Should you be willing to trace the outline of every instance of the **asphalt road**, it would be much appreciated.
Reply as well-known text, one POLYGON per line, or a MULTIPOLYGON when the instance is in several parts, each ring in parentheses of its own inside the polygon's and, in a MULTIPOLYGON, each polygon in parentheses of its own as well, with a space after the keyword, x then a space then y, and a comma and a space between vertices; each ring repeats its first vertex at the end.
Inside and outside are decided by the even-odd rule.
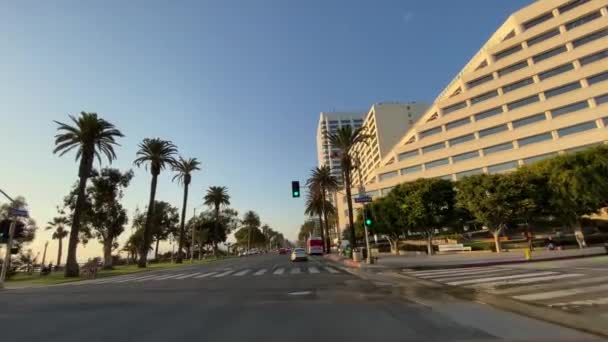
POLYGON ((259 255, 118 278, 51 287, 13 290, 0 292, 0 341, 87 341, 308 341, 402 341, 413 340, 436 341, 480 341, 529 337, 539 341, 543 337, 555 341, 559 337, 569 340, 589 337, 578 332, 470 303, 451 313, 441 312, 403 297, 388 284, 361 279, 320 258, 314 258, 307 262, 292 264, 285 255, 259 255))

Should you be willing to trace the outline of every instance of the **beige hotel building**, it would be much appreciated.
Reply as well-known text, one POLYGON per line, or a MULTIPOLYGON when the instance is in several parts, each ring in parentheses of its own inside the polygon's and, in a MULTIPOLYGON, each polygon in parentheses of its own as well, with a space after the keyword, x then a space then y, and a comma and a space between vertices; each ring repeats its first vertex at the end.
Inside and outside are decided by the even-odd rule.
MULTIPOLYGON (((506 172, 543 159, 608 141, 608 0, 539 0, 512 14, 439 95, 421 117, 381 159, 375 168, 363 170, 366 192, 376 198, 387 194, 395 185, 422 177, 438 177, 456 181, 467 175, 506 172)), ((346 202, 342 191, 337 198, 340 229, 347 227, 346 202)), ((375 164, 363 157, 362 165, 375 164)), ((353 184, 355 195, 358 184, 353 184)), ((357 170, 352 179, 357 180, 357 170)))

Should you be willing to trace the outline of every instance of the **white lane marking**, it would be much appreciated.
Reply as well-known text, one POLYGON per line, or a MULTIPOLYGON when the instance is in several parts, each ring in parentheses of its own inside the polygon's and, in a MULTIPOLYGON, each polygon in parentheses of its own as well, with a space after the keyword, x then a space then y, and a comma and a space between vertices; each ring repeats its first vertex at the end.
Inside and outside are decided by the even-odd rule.
POLYGON ((531 273, 521 274, 506 276, 491 277, 474 279, 465 280, 448 282, 445 284, 449 285, 456 286, 472 284, 502 280, 509 279, 515 279, 531 277, 547 275, 557 274, 557 272, 553 272, 549 271, 550 272, 543 272, 531 273))
POLYGON ((230 270, 214 275, 213 278, 218 278, 223 277, 230 274, 234 272, 233 270, 230 270))
POLYGON ((340 272, 335 269, 330 267, 325 266, 327 267, 323 267, 326 268, 324 269, 333 274, 339 273, 340 272))
POLYGON ((232 275, 235 276, 242 276, 250 272, 250 269, 247 269, 240 271, 232 275))
POLYGON ((320 272, 316 267, 312 266, 308 268, 309 273, 313 274, 320 273, 320 272))
POLYGON ((594 292, 599 292, 603 291, 608 290, 608 284, 601 284, 603 285, 594 286, 582 287, 570 289, 554 291, 535 293, 530 294, 513 296, 512 298, 520 300, 528 301, 532 301, 543 300, 579 294, 586 294, 594 292))
POLYGON ((469 278, 478 276, 482 276, 492 274, 510 272, 514 270, 481 270, 475 271, 465 273, 451 274, 445 274, 437 276, 431 276, 421 277, 421 278, 440 282, 452 279, 461 278, 469 278))
POLYGON ((259 276, 265 274, 267 271, 267 269, 261 269, 259 270, 252 275, 256 276, 259 276))
POLYGON ((295 267, 297 268, 292 268, 290 272, 292 274, 299 274, 301 271, 299 267, 295 267))
POLYGON ((153 280, 157 281, 161 280, 170 279, 176 277, 178 277, 184 275, 184 273, 179 273, 177 274, 172 274, 152 279, 153 280))
POLYGON ((280 275, 284 273, 284 269, 283 268, 279 268, 277 269, 272 273, 275 275, 280 275))
POLYGON ((577 279, 573 281, 568 281, 560 282, 556 284, 540 284, 524 286, 516 287, 508 289, 502 290, 493 291, 493 293, 506 295, 510 294, 523 293, 530 293, 538 291, 542 291, 546 292, 548 286, 563 288, 570 287, 580 287, 580 285, 587 284, 601 283, 602 282, 608 281, 608 276, 600 276, 602 277, 589 278, 577 279))
POLYGON ((583 274, 559 274, 557 275, 553 275, 536 277, 519 279, 512 280, 508 280, 472 285, 472 287, 491 287, 499 285, 511 285, 528 284, 550 280, 554 280, 575 277, 583 276, 583 274))
POLYGON ((578 300, 570 302, 566 302, 553 304, 548 305, 551 307, 560 306, 584 306, 603 305, 608 304, 608 297, 602 297, 604 298, 599 298, 584 300, 578 300))
POLYGON ((207 273, 197 276, 193 277, 196 279, 199 279, 211 276, 217 274, 217 272, 210 272, 208 273, 207 273))
POLYGON ((200 274, 201 274, 201 272, 197 272, 195 273, 187 274, 183 276, 178 277, 174 278, 179 280, 188 278, 196 276, 200 274))
POLYGON ((421 276, 437 274, 445 274, 462 272, 478 270, 483 269, 495 269, 497 268, 487 267, 470 267, 468 268, 445 269, 432 270, 414 271, 412 271, 404 272, 408 274, 408 275, 421 276))

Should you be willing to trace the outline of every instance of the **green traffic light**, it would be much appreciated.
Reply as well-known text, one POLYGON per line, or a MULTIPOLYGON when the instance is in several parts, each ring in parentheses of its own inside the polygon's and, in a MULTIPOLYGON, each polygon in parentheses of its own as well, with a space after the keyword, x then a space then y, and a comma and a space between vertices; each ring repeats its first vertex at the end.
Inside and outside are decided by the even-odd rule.
POLYGON ((299 197, 299 192, 298 191, 294 191, 293 195, 296 197, 299 197))
POLYGON ((368 218, 365 222, 367 226, 370 226, 372 224, 372 220, 368 218))

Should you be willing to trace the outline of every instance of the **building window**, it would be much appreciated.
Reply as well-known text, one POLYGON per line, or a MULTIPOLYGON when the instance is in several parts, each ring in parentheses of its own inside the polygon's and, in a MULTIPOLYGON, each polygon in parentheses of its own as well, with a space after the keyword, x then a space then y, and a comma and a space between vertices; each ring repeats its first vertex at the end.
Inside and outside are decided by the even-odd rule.
POLYGON ((583 101, 579 102, 568 105, 551 110, 551 113, 553 118, 573 112, 588 108, 588 102, 586 101, 583 101))
POLYGON ((608 117, 606 117, 602 119, 602 121, 604 125, 604 127, 608 127, 608 117))
POLYGON ((507 162, 490 166, 488 166, 488 173, 491 174, 499 173, 514 170, 518 168, 518 162, 516 161, 509 161, 511 162, 507 162))
POLYGON ((497 61, 515 53, 522 50, 522 47, 520 43, 519 45, 517 45, 501 51, 495 54, 494 55, 495 60, 497 61))
POLYGON ((529 29, 546 21, 552 18, 553 18, 553 14, 550 12, 548 12, 544 14, 528 21, 523 24, 524 29, 529 29))
POLYGON ((605 94, 595 97, 595 101, 597 106, 602 105, 600 104, 608 103, 608 93, 606 94, 605 94))
POLYGON ((524 147, 524 146, 533 144, 538 143, 543 141, 552 140, 552 134, 548 132, 540 134, 521 139, 518 140, 518 143, 519 147, 524 147))
POLYGON ((338 121, 336 120, 330 120, 329 123, 331 125, 335 125, 333 124, 337 125, 338 123, 338 121))
POLYGON ((474 117, 476 121, 479 121, 502 113, 502 107, 496 107, 486 111, 475 114, 474 117))
POLYGON ((466 83, 468 88, 470 89, 482 84, 490 81, 493 80, 493 76, 492 74, 488 74, 488 75, 483 76, 474 80, 472 80, 466 83))
POLYGON ((560 14, 562 14, 579 6, 590 1, 591 0, 574 0, 558 8, 560 14))
POLYGON ((597 128, 595 121, 589 121, 591 122, 587 122, 560 129, 559 128, 558 133, 559 137, 563 137, 574 134, 597 128))
POLYGON ((608 29, 603 29, 582 37, 572 41, 573 46, 576 48, 603 37, 608 35, 608 29))
POLYGON ((479 137, 482 138, 502 132, 507 131, 508 129, 507 123, 502 125, 496 126, 486 129, 479 131, 479 137))
POLYGON ((523 160, 524 162, 524 164, 529 165, 539 161, 554 157, 558 155, 556 152, 552 152, 554 153, 549 153, 536 156, 527 158, 523 160))
POLYGON ((559 87, 544 91, 545 96, 547 99, 553 97, 572 91, 581 88, 581 84, 577 81, 578 82, 573 82, 559 87))
POLYGON ((503 76, 516 71, 524 68, 528 66, 528 65, 527 61, 524 61, 517 63, 504 68, 499 70, 498 71, 499 76, 503 76))
POLYGON ((588 78, 587 79, 588 84, 591 85, 604 81, 608 80, 608 72, 602 72, 604 73, 597 74, 588 78))
POLYGON ((476 71, 484 68, 487 67, 488 63, 487 65, 487 60, 482 61, 480 64, 479 64, 475 70, 476 71))
POLYGON ((419 137, 420 139, 433 135, 440 133, 442 130, 440 126, 428 130, 422 131, 419 133, 419 137))
POLYGON ((582 66, 607 58, 608 58, 608 50, 604 50, 597 53, 590 55, 584 57, 579 60, 582 66))
POLYGON ((544 113, 540 113, 540 114, 533 115, 522 119, 516 120, 512 122, 514 129, 517 128, 527 125, 546 120, 546 117, 544 113))
POLYGON ((589 144, 582 146, 574 147, 576 148, 567 149, 566 152, 570 153, 574 153, 586 150, 588 149, 602 144, 601 142, 599 143, 595 143, 589 144))
POLYGON ((482 102, 491 98, 498 96, 498 92, 495 90, 480 95, 475 97, 471 98, 471 103, 474 104, 481 102, 482 102))
POLYGON ((484 173, 482 168, 477 168, 479 169, 474 169, 466 171, 461 172, 456 174, 456 178, 459 180, 465 177, 475 175, 484 173))
POLYGON ((398 156, 398 160, 401 161, 412 158, 416 156, 418 156, 418 150, 411 150, 413 151, 404 152, 399 154, 398 156))
POLYGON ((471 122, 469 117, 466 118, 450 122, 446 124, 446 130, 448 130, 456 128, 470 123, 471 122))
POLYGON ((601 15, 600 11, 597 11, 579 18, 569 22, 565 24, 566 30, 570 30, 576 27, 581 26, 589 22, 599 18, 601 17, 601 15))
POLYGON ((507 85, 503 86, 503 93, 507 93, 526 86, 534 83, 533 78, 530 77, 507 85))
POLYGON ((507 106, 509 110, 513 110, 527 105, 540 101, 538 95, 534 95, 532 96, 508 103, 507 106))
POLYGON ((379 181, 381 181, 392 178, 398 176, 398 172, 396 171, 392 171, 390 172, 384 173, 379 175, 379 181))
POLYGON ((513 145, 512 142, 507 142, 509 143, 504 143, 488 147, 483 149, 484 155, 488 155, 496 153, 507 150, 509 150, 513 149, 513 145))
POLYGON ((473 151, 469 152, 453 156, 452 159, 454 163, 460 162, 466 160, 479 157, 479 152, 477 151, 473 151))
POLYGON ((560 32, 558 28, 556 28, 543 33, 532 38, 527 41, 528 48, 529 47, 551 38, 560 34, 560 32))
POLYGON ((425 153, 429 153, 429 152, 445 148, 445 146, 444 142, 440 142, 442 143, 439 143, 427 146, 422 148, 422 152, 425 153))
POLYGON ((448 158, 445 158, 441 159, 425 163, 425 167, 427 170, 433 168, 448 164, 449 164, 449 160, 448 158))
POLYGON ((560 74, 574 69, 573 63, 569 63, 549 70, 538 75, 540 80, 544 80, 549 78, 560 74))
POLYGON ((550 50, 540 54, 533 56, 532 58, 535 64, 567 51, 567 48, 564 46, 560 46, 558 47, 550 50))
POLYGON ((408 168, 403 168, 400 170, 401 174, 401 175, 405 175, 415 173, 422 171, 422 165, 414 165, 416 166, 406 167, 408 168))
POLYGON ((449 140, 450 147, 451 146, 455 146, 475 139, 475 138, 474 134, 469 134, 467 135, 462 136, 449 140))
POLYGON ((443 114, 446 115, 455 111, 463 108, 466 107, 466 103, 464 100, 463 102, 457 103, 453 105, 446 107, 442 109, 443 114))

